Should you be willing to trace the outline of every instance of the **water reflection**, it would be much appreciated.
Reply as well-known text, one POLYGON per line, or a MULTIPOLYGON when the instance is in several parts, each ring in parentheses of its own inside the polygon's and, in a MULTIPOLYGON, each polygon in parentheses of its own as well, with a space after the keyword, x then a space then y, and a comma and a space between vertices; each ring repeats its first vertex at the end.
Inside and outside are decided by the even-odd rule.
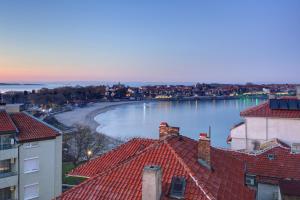
POLYGON ((129 137, 139 137, 158 138, 158 127, 161 121, 167 121, 170 125, 179 126, 182 134, 192 138, 197 139, 200 132, 207 132, 209 126, 211 126, 212 132, 212 145, 226 147, 226 139, 232 126, 241 121, 239 113, 243 110, 250 106, 256 105, 262 102, 262 100, 256 99, 238 99, 236 100, 193 101, 175 102, 158 102, 140 103, 120 106, 112 110, 97 116, 96 119, 101 125, 97 130, 114 137, 128 138, 129 137))

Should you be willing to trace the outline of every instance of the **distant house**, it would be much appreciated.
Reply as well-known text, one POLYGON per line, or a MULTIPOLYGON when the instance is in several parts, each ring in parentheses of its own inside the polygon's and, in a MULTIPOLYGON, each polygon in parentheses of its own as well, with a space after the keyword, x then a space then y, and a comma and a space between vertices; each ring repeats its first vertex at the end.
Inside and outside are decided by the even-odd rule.
MULTIPOLYGON (((70 172, 69 176, 85 177, 89 179, 65 192, 56 199, 66 200, 73 199, 77 200, 82 199, 112 199, 116 200, 131 199, 153 200, 172 199, 183 199, 188 200, 201 199, 208 200, 219 199, 238 200, 271 199, 280 199, 281 197, 279 182, 283 180, 300 180, 300 154, 291 154, 289 147, 277 142, 265 145, 265 149, 256 154, 247 153, 234 151, 226 149, 221 149, 210 146, 210 138, 204 133, 200 135, 199 142, 179 134, 179 128, 175 127, 171 127, 166 123, 161 123, 160 128, 160 136, 158 140, 146 139, 133 139, 117 148, 109 152, 82 165, 70 172)), ((286 182, 287 186, 291 186, 290 182, 286 182)))
POLYGON ((51 200, 61 193, 62 165, 62 137, 60 131, 24 112, 20 112, 20 105, 9 105, 1 104, 0 107, 0 200, 31 199, 51 200))
POLYGON ((300 148, 300 99, 294 98, 288 97, 290 98, 271 99, 264 103, 260 105, 253 107, 241 112, 241 116, 244 118, 244 122, 239 124, 232 128, 228 140, 230 144, 232 149, 236 150, 243 149, 251 150, 260 148, 260 144, 271 140, 276 138, 296 148, 300 148))

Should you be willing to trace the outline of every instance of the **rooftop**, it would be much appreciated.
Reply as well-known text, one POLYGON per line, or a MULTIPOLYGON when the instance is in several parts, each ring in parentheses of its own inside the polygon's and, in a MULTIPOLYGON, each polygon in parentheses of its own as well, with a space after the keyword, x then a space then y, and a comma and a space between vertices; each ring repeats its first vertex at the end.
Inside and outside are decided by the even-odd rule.
POLYGON ((19 142, 26 142, 42 140, 53 139, 58 135, 59 135, 59 131, 58 130, 43 122, 24 112, 20 112, 8 114, 6 111, 0 111, 0 134, 1 132, 8 133, 17 133, 16 138, 19 142))
MULTIPOLYGON (((240 115, 243 117, 267 117, 286 118, 300 118, 300 109, 296 110, 282 109, 271 109, 270 106, 270 100, 266 102, 257 106, 252 107, 241 112, 240 115)), ((287 98, 283 98, 282 100, 288 100, 287 98)), ((294 98, 291 98, 291 100, 294 100, 294 98)))
POLYGON ((142 172, 144 167, 148 165, 157 165, 162 167, 162 199, 170 199, 170 194, 171 182, 173 177, 184 177, 186 181, 185 199, 255 199, 255 192, 244 185, 244 162, 234 158, 231 154, 226 151, 211 147, 211 162, 213 170, 208 169, 199 164, 197 154, 198 141, 182 136, 177 136, 173 135, 160 140, 134 139, 116 149, 101 156, 81 166, 70 173, 70 175, 91 177, 87 180, 62 194, 58 199, 141 199, 142 185, 142 172))
POLYGON ((17 130, 15 126, 8 113, 4 111, 0 111, 0 133, 13 133, 17 132, 17 130))

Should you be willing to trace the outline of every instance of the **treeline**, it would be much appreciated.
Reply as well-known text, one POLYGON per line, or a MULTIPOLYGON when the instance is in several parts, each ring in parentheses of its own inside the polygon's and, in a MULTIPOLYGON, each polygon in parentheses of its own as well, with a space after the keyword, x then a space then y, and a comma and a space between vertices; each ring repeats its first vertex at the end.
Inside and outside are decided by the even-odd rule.
POLYGON ((87 102, 101 100, 105 95, 106 87, 101 85, 99 86, 75 87, 62 87, 51 89, 44 88, 37 91, 34 90, 31 92, 26 91, 22 92, 9 92, 1 94, 1 100, 6 103, 22 103, 48 107, 53 107, 53 105, 59 105, 59 106, 67 104, 83 104, 87 102))
POLYGON ((34 92, 29 95, 29 99, 32 104, 37 105, 52 105, 50 104, 62 105, 71 103, 84 103, 88 101, 98 100, 103 98, 105 94, 105 86, 89 86, 85 87, 63 87, 52 89, 43 88, 37 92, 34 92))

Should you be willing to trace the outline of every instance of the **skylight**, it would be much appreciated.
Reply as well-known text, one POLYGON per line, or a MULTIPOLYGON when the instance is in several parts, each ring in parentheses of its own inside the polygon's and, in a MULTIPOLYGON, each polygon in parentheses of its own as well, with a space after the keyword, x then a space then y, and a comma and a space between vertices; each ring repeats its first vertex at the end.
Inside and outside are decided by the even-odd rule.
POLYGON ((184 197, 186 182, 185 178, 183 177, 173 177, 172 179, 171 186, 170 197, 178 199, 183 199, 184 197))

